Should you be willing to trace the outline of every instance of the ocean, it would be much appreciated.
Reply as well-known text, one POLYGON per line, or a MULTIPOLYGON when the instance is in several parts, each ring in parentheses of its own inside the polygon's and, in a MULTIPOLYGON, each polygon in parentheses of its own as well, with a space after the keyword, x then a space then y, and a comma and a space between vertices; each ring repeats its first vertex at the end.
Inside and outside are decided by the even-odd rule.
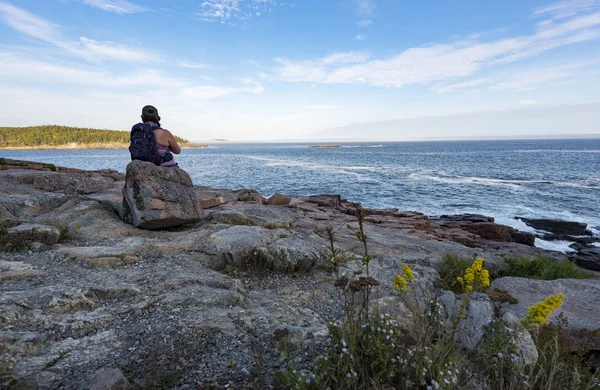
MULTIPOLYGON (((497 221, 526 231, 531 230, 515 217, 548 218, 584 222, 590 227, 600 227, 600 139, 563 140, 459 141, 378 143, 339 143, 344 148, 308 148, 308 143, 273 143, 251 144, 214 143, 208 148, 186 148, 176 159, 181 167, 187 171, 196 185, 225 188, 254 188, 267 197, 277 192, 288 194, 339 194, 348 200, 361 202, 366 208, 397 208, 403 211, 419 211, 431 216, 446 214, 476 213, 495 217, 497 221)), ((17 151, 0 151, 2 157, 52 163, 56 165, 86 169, 114 169, 123 172, 130 159, 127 150, 21 150, 17 151)), ((554 249, 559 243, 539 243, 554 249)))

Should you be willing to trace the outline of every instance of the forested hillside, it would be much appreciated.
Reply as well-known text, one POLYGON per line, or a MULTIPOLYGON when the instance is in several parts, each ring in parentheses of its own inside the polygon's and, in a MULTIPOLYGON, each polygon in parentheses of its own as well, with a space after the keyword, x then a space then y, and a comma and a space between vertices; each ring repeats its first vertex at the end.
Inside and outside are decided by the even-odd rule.
MULTIPOLYGON (((74 144, 101 144, 105 143, 120 144, 129 144, 129 131, 104 130, 53 125, 45 125, 43 126, 19 127, 0 127, 0 148, 13 147, 25 147, 56 146, 74 144)), ((189 141, 178 137, 174 137, 183 145, 189 144, 189 141)))

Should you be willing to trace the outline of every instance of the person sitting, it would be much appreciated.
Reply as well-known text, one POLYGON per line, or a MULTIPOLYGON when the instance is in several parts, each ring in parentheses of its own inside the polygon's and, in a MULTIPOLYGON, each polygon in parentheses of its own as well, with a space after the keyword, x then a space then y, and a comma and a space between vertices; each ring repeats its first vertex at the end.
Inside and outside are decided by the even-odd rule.
POLYGON ((141 118, 144 123, 148 123, 152 125, 152 127, 158 152, 161 157, 161 162, 160 166, 165 167, 178 167, 177 163, 174 159, 172 153, 177 154, 181 154, 181 149, 175 138, 169 130, 161 128, 160 121, 161 119, 156 108, 150 105, 148 105, 144 107, 143 106, 141 118))

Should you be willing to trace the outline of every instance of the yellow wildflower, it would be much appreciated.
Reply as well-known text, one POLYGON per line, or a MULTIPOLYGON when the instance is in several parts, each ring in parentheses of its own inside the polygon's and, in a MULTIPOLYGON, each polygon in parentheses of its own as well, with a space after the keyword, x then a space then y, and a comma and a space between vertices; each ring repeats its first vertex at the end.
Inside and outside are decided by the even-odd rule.
POLYGON ((397 291, 401 292, 405 292, 407 289, 408 282, 405 278, 401 276, 396 274, 395 276, 394 274, 394 281, 393 288, 397 291))
POLYGON ((548 318, 553 311, 558 308, 561 307, 565 297, 564 293, 559 293, 548 297, 543 301, 529 307, 527 315, 521 319, 522 324, 529 327, 539 327, 540 325, 544 325, 548 323, 548 318))
POLYGON ((490 280, 489 271, 483 268, 483 258, 476 258, 473 262, 471 266, 464 271, 463 276, 457 277, 457 281, 461 284, 466 292, 470 292, 474 290, 480 290, 486 288, 490 286, 490 280))
POLYGON ((415 277, 414 276, 412 269, 406 264, 403 264, 402 269, 402 275, 406 280, 409 283, 413 281, 415 277))

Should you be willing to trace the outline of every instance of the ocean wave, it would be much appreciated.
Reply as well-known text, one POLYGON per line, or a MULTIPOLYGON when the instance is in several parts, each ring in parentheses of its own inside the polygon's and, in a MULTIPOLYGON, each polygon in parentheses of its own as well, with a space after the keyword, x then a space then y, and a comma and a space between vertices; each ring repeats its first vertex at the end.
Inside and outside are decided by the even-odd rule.
POLYGON ((431 175, 419 173, 413 173, 408 175, 409 179, 416 180, 430 180, 444 183, 459 184, 474 184, 492 186, 500 186, 514 189, 523 190, 523 184, 550 184, 553 182, 540 180, 520 180, 500 179, 477 177, 448 176, 439 172, 438 175, 431 175))
POLYGON ((511 218, 505 217, 498 217, 500 218, 495 218, 495 222, 504 225, 514 228, 520 231, 534 234, 538 234, 540 232, 526 224, 520 219, 511 218))
POLYGON ((565 182, 557 181, 551 182, 557 186, 566 187, 578 188, 593 189, 600 189, 600 179, 596 178, 589 178, 576 182, 565 182))
POLYGON ((360 166, 340 166, 324 164, 318 164, 301 161, 276 159, 257 156, 246 156, 251 159, 266 162, 265 166, 273 167, 278 166, 294 167, 317 171, 324 171, 328 173, 352 175, 362 177, 362 175, 356 171, 365 171, 380 172, 384 169, 378 167, 360 166))
POLYGON ((600 150, 593 149, 583 150, 560 149, 525 149, 523 150, 516 150, 513 152, 522 153, 600 153, 600 150))
POLYGON ((555 240, 557 241, 548 241, 537 238, 535 240, 535 246, 542 249, 547 250, 560 252, 565 253, 575 252, 577 251, 569 247, 574 242, 555 240))

